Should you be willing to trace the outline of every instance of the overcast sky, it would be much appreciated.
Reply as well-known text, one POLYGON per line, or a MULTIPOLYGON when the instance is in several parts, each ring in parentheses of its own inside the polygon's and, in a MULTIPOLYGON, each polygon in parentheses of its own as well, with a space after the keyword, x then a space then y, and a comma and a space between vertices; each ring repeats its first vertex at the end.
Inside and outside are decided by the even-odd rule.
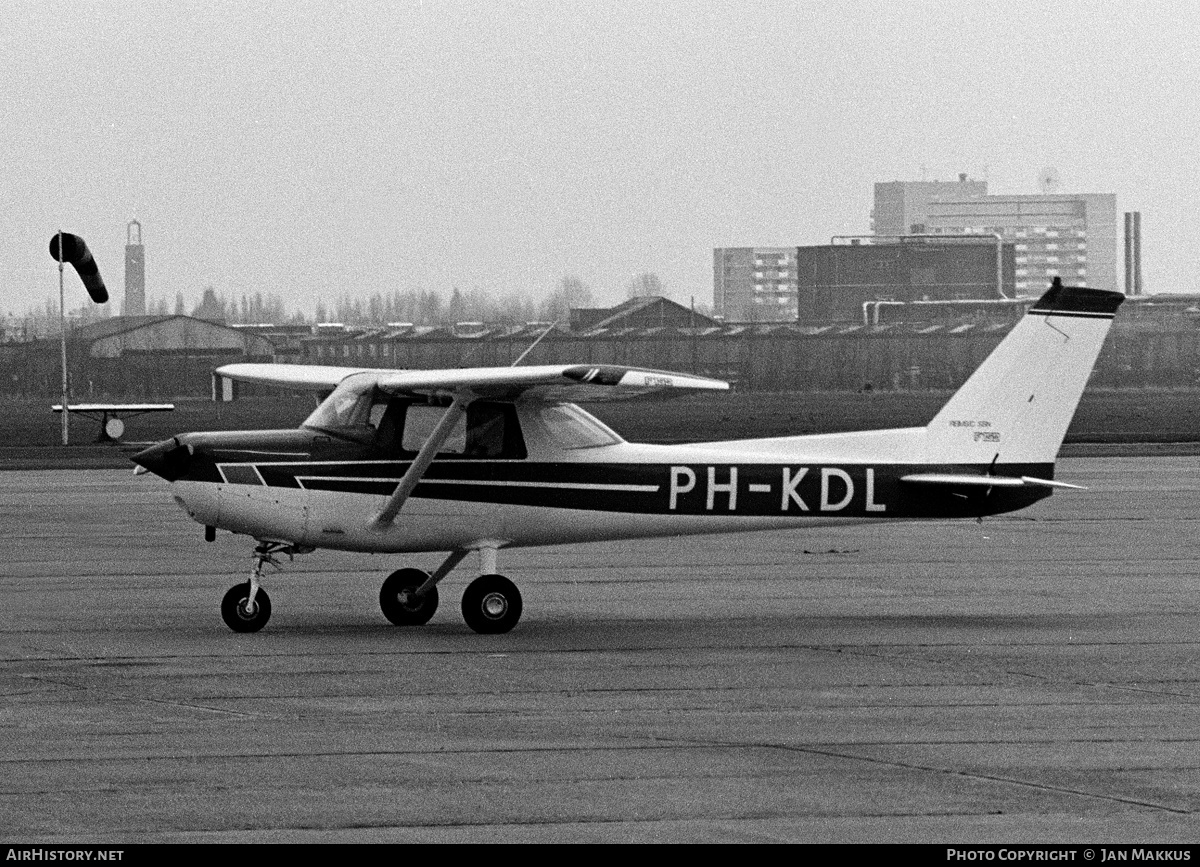
MULTIPOLYGON (((1142 211, 1144 280, 1148 291, 1200 291, 1200 173, 1195 164, 1200 131, 1200 4, 1041 2, 657 2, 399 2, 154 2, 4 2, 0 32, 0 154, 0 314, 57 299, 57 274, 46 245, 59 226, 86 238, 120 307, 126 224, 136 217, 143 225, 148 296, 195 301, 209 284, 229 298, 261 290, 310 315, 319 298, 427 287, 544 295, 567 273, 588 282, 600 300, 619 300, 636 273, 655 271, 675 298, 711 303, 713 247, 826 244, 834 234, 867 233, 876 181, 986 177, 992 193, 1035 193, 1041 169, 1056 167, 1064 192, 1116 193, 1118 211, 1142 211)), ((86 298, 76 280, 69 307, 86 298)))

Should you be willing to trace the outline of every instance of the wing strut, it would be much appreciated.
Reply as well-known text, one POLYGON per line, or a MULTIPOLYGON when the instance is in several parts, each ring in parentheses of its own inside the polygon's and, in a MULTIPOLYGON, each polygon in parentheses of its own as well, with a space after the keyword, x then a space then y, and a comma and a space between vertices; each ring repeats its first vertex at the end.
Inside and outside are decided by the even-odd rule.
POLYGON ((472 398, 470 394, 458 393, 434 428, 400 481, 383 508, 369 524, 371 530, 382 531, 388 529, 411 493, 415 488, 450 435, 455 425, 466 411, 466 407, 472 398))

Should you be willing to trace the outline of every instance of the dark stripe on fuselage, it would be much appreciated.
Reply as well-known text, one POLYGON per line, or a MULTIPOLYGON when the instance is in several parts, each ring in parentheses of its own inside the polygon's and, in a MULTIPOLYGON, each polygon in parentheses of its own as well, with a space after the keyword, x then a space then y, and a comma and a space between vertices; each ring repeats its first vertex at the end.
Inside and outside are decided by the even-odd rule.
MULTIPOLYGON (((902 476, 915 473, 943 473, 1052 478, 1053 464, 965 465, 900 464, 734 464, 722 463, 640 464, 543 463, 452 459, 435 461, 413 493, 414 498, 646 514, 856 517, 892 518, 915 517, 971 517, 1017 510, 1049 495, 1046 487, 992 488, 968 485, 914 485, 900 482, 902 476)), ((268 486, 388 497, 410 464, 397 461, 358 461, 254 464, 268 486)), ((229 477, 250 477, 244 473, 205 471, 203 457, 197 454, 191 480, 220 482, 229 477)))

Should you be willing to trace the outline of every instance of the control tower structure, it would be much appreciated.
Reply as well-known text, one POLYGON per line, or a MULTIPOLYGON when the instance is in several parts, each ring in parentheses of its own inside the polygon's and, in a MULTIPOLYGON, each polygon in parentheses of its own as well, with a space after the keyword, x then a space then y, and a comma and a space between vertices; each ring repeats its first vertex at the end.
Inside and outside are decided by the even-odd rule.
POLYGON ((145 273, 145 261, 140 222, 134 219, 127 226, 127 243, 125 249, 125 292, 123 314, 127 316, 146 316, 145 273))

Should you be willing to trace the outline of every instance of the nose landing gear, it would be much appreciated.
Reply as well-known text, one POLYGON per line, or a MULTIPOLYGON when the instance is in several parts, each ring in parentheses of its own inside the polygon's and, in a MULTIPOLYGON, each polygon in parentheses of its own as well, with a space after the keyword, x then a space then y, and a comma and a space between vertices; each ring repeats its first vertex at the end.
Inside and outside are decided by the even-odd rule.
POLYGON ((271 606, 268 594, 261 588, 254 588, 250 581, 231 587, 224 597, 221 604, 221 614, 224 621, 231 630, 241 633, 255 632, 261 629, 270 618, 271 606))
POLYGON ((268 564, 280 571, 282 567, 274 554, 285 554, 291 559, 294 555, 312 550, 287 543, 261 541, 254 550, 255 565, 252 569, 249 581, 232 587, 225 595, 221 604, 221 615, 227 626, 235 632, 246 633, 259 631, 268 622, 271 612, 270 597, 260 585, 263 569, 268 564))

